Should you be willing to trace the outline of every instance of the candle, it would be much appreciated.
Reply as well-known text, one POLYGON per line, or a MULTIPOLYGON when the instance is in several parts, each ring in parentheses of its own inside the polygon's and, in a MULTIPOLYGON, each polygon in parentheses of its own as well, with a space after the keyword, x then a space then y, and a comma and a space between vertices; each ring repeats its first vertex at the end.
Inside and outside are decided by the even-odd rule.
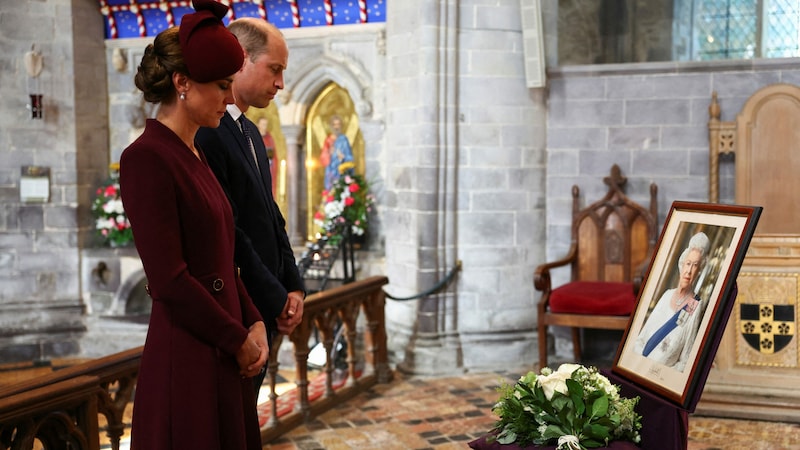
POLYGON ((286 192, 286 161, 287 160, 283 159, 280 161, 279 176, 280 183, 279 188, 279 195, 282 200, 285 196, 286 192))

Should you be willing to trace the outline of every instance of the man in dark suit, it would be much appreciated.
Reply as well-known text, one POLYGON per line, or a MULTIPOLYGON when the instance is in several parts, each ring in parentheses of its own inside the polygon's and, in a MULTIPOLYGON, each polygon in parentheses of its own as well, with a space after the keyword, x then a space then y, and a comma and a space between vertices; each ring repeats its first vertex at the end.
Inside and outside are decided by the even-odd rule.
MULTIPOLYGON (((244 114, 250 106, 261 108, 266 107, 284 85, 283 75, 288 59, 288 48, 284 38, 277 28, 263 20, 254 18, 243 18, 232 21, 228 28, 238 39, 244 50, 245 61, 241 69, 234 76, 232 88, 236 103, 229 106, 217 129, 200 128, 194 141, 204 152, 212 169, 229 198, 233 209, 236 227, 235 259, 247 290, 266 322, 270 346, 275 333, 289 334, 302 320, 304 292, 304 285, 297 268, 294 255, 285 228, 285 221, 273 197, 269 162, 258 128, 244 114)), ((264 371, 253 379, 257 393, 264 378, 264 371)))

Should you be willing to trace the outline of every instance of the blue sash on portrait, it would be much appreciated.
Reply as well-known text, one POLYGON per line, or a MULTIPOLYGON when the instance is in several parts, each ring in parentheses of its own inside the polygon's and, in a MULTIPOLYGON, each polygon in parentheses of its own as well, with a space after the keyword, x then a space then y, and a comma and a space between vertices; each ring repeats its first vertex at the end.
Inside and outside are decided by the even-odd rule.
MULTIPOLYGON (((647 357, 658 344, 672 331, 677 327, 679 317, 681 312, 685 311, 688 304, 679 310, 656 331, 648 340, 643 350, 642 355, 647 357)), ((700 300, 699 296, 695 295, 695 300, 700 300)))

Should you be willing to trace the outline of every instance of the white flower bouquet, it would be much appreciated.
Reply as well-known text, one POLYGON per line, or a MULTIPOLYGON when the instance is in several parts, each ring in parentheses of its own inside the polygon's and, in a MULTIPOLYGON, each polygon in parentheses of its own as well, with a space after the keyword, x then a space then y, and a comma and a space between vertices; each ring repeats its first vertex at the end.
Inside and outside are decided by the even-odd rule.
MULTIPOLYGON (((314 218, 315 223, 319 228, 320 236, 327 236, 330 244, 335 245, 340 241, 345 231, 345 227, 349 227, 349 233, 354 236, 362 236, 368 231, 369 223, 369 215, 372 211, 375 200, 374 196, 369 192, 369 184, 363 176, 348 172, 341 175, 333 184, 330 189, 322 192, 322 203, 314 218)), ((343 164, 342 167, 350 167, 343 164)))
POLYGON ((640 443, 641 416, 634 410, 640 397, 626 398, 619 396, 619 387, 614 385, 594 367, 586 367, 576 364, 563 364, 555 371, 544 367, 539 374, 531 372, 523 376, 512 386, 505 383, 499 388, 501 395, 493 410, 499 417, 494 429, 493 439, 502 444, 514 443, 520 446, 534 445, 556 445, 559 450, 581 450, 608 446, 609 441, 622 440, 640 443))
POLYGON ((116 162, 110 165, 111 174, 104 184, 97 188, 96 196, 92 205, 92 211, 95 218, 95 230, 102 240, 113 247, 119 247, 128 245, 134 241, 131 226, 123 207, 119 187, 119 166, 116 162))

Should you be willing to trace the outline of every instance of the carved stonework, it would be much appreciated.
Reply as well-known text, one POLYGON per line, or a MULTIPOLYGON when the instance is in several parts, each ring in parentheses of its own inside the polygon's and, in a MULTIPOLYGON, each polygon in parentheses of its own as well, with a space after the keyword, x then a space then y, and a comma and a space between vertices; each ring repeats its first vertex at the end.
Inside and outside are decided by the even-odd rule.
POLYGON ((798 367, 797 321, 798 289, 800 285, 800 273, 779 273, 747 272, 739 274, 737 281, 739 290, 733 314, 736 321, 736 365, 747 366, 798 367))
POLYGON ((718 152, 721 155, 729 154, 734 152, 735 136, 732 130, 724 129, 719 133, 718 152))

